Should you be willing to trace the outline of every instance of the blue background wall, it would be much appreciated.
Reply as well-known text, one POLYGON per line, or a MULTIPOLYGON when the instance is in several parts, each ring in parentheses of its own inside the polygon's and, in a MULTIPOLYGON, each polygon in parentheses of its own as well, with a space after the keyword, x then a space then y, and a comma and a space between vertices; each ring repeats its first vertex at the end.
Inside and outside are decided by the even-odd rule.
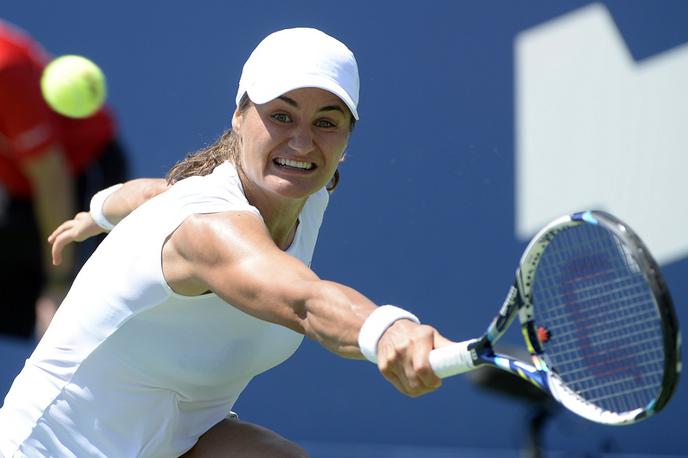
MULTIPOLYGON (((451 337, 463 339, 480 334, 502 300, 525 242, 514 235, 514 39, 519 32, 591 3, 586 1, 442 1, 417 3, 349 1, 345 2, 263 1, 236 5, 223 1, 176 2, 123 0, 116 2, 4 2, 0 15, 31 32, 54 54, 83 53, 101 65, 109 79, 110 101, 119 115, 123 138, 130 149, 134 176, 160 176, 184 154, 212 141, 228 125, 241 66, 255 44, 270 31, 293 26, 315 26, 345 41, 356 54, 361 72, 361 119, 350 144, 348 158, 342 169, 342 183, 333 197, 312 266, 321 277, 351 285, 378 302, 404 305, 451 337)), ((308 341, 291 360, 254 381, 236 406, 244 419, 261 423, 295 439, 313 442, 374 443, 516 449, 523 445, 529 408, 523 403, 479 390, 466 376, 445 381, 443 389, 419 399, 404 398, 385 382, 370 363, 341 360, 308 341)), ((545 431, 549 448, 583 453, 601 450, 645 454, 686 454, 684 418, 688 411, 685 382, 664 412, 656 418, 625 429, 597 426, 562 411, 545 431)), ((688 42, 688 3, 681 1, 605 1, 634 58, 639 60, 688 42)), ((688 260, 684 259, 663 267, 682 322, 688 324, 688 260)), ((0 344, 0 392, 4 392, 28 351, 25 345, 0 344)))

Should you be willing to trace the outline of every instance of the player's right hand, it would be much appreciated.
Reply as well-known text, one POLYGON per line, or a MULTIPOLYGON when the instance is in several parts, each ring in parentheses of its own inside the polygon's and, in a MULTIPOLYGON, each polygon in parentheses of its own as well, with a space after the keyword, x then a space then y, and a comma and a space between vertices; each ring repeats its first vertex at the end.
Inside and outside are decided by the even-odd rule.
POLYGON ((429 362, 429 355, 431 350, 453 343, 439 334, 433 327, 425 325, 419 325, 409 320, 398 320, 384 332, 378 343, 377 351, 378 367, 383 376, 400 391, 408 396, 415 397, 434 391, 441 386, 441 380, 435 374, 429 362))
POLYGON ((74 218, 63 223, 48 237, 48 241, 52 246, 52 260, 54 265, 60 265, 62 261, 61 253, 65 246, 72 242, 80 242, 99 234, 105 231, 95 223, 89 212, 80 212, 74 218))

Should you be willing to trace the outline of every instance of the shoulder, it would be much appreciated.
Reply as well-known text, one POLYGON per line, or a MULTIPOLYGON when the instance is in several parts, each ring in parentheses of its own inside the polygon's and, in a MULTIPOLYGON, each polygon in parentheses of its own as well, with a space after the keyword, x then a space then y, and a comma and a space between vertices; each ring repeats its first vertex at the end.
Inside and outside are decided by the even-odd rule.
POLYGON ((230 257, 235 258, 242 254, 248 254, 262 247, 270 247, 275 246, 263 221, 252 212, 240 211, 230 211, 206 214, 193 214, 186 218, 169 239, 175 247, 176 251, 186 259, 209 262, 222 258, 230 257))
POLYGON ((25 32, 16 26, 0 21, 0 68, 10 66, 29 66, 34 69, 43 67, 49 61, 49 57, 42 47, 25 32))
POLYGON ((170 188, 172 196, 186 207, 189 213, 245 212, 252 213, 260 217, 259 211, 249 203, 245 196, 237 173, 231 163, 225 162, 215 168, 211 174, 203 176, 193 176, 177 182, 170 188))
POLYGON ((11 125, 10 130, 16 125, 23 125, 24 118, 35 118, 37 114, 42 118, 46 118, 48 108, 43 99, 40 90, 40 79, 45 62, 40 59, 40 53, 32 47, 28 40, 22 40, 19 34, 13 32, 9 29, 0 30, 0 112, 8 116, 7 124, 11 125))
POLYGON ((306 227, 317 234, 322 223, 325 211, 329 202, 329 192, 324 188, 309 197, 301 213, 300 218, 302 223, 305 223, 306 227))
POLYGON ((304 206, 304 211, 313 215, 316 216, 322 217, 322 215, 326 209, 329 202, 330 194, 324 187, 309 197, 305 207, 304 206))
POLYGON ((8 94, 17 89, 25 91, 27 88, 31 88, 33 92, 40 93, 38 84, 42 70, 41 66, 32 61, 28 55, 16 49, 6 48, 0 51, 0 79, 8 94))
POLYGON ((274 245, 262 220, 251 212, 223 212, 210 214, 192 214, 181 223, 165 242, 163 250, 163 271, 169 285, 175 292, 187 295, 196 295, 205 292, 208 288, 206 277, 216 269, 220 271, 236 270, 238 266, 250 265, 252 259, 260 258, 274 250, 274 245))

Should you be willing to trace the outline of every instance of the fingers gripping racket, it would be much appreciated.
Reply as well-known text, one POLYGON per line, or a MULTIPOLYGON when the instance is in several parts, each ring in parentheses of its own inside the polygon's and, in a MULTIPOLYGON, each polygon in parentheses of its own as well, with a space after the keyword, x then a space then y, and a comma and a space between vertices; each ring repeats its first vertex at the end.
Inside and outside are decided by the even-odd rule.
POLYGON ((430 363, 436 374, 442 378, 468 371, 483 365, 491 365, 515 374, 541 388, 574 413, 593 421, 606 424, 630 424, 658 412, 666 405, 677 385, 681 368, 679 329, 669 292, 655 262, 646 247, 630 228, 610 214, 591 210, 562 217, 549 224, 534 237, 522 256, 515 280, 501 309, 482 337, 433 350, 430 355, 430 363), (532 357, 532 364, 495 353, 493 347, 513 321, 518 314, 526 345, 532 357))

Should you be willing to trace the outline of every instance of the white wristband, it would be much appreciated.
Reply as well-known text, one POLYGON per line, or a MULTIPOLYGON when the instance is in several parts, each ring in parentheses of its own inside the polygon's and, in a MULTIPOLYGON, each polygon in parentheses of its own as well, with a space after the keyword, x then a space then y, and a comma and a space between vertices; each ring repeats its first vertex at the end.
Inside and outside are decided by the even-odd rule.
POLYGON ((419 319, 411 313, 398 307, 390 305, 384 305, 379 307, 369 315, 361 327, 358 338, 358 342, 361 353, 371 362, 377 363, 377 346, 380 339, 386 330, 395 322, 402 319, 408 319, 420 325, 419 319))
POLYGON ((109 231, 113 229, 115 225, 108 220, 103 212, 103 205, 106 199, 120 188, 124 184, 120 183, 97 192, 91 199, 89 212, 95 223, 104 230, 109 231))

